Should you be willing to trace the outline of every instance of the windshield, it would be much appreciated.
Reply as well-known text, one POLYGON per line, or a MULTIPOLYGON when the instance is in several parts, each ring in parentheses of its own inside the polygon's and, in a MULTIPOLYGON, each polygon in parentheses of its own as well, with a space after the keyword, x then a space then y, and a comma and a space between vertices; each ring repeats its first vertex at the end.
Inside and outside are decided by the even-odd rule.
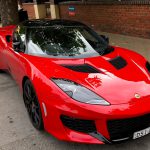
POLYGON ((98 56, 103 54, 105 50, 108 46, 107 42, 106 42, 96 33, 89 28, 85 26, 74 27, 58 26, 52 27, 38 27, 28 28, 27 46, 27 50, 26 53, 33 55, 44 56, 44 57, 65 58, 82 58, 98 56))

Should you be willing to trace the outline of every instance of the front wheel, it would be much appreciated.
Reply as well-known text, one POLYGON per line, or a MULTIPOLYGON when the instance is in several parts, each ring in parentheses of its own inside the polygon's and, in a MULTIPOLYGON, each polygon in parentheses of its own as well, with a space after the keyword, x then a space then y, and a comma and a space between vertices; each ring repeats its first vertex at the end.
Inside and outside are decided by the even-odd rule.
POLYGON ((38 130, 42 130, 44 129, 42 115, 39 102, 38 103, 38 99, 37 97, 33 86, 30 80, 26 80, 26 81, 23 88, 23 97, 26 108, 30 119, 33 126, 38 130))

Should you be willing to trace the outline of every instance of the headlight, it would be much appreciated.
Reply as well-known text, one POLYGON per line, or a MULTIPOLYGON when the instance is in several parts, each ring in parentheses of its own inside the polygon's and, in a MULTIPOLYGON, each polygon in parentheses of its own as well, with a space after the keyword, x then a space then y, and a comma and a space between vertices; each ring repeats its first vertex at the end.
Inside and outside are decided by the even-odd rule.
POLYGON ((53 77, 52 81, 57 85, 69 96, 75 100, 77 100, 77 101, 89 104, 102 105, 110 105, 109 103, 95 93, 88 89, 83 86, 80 85, 72 81, 63 79, 54 79, 53 77))

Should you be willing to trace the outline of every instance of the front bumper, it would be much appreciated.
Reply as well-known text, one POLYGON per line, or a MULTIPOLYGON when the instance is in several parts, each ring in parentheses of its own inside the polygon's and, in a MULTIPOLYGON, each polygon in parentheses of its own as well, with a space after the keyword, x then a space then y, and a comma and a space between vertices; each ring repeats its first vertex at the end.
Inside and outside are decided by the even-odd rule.
POLYGON ((108 130, 108 124, 107 124, 109 120, 115 120, 119 119, 120 120, 129 118, 133 118, 142 116, 146 114, 150 114, 150 99, 146 98, 133 103, 128 104, 124 104, 107 106, 92 105, 84 104, 76 102, 72 103, 66 103, 53 105, 48 101, 44 102, 46 106, 47 112, 47 116, 43 116, 44 120, 45 129, 51 134, 55 136, 57 138, 61 140, 76 142, 84 143, 101 144, 109 144, 126 140, 131 139, 132 139, 132 135, 128 138, 122 138, 114 140, 115 141, 111 140, 109 131, 108 130), (61 119, 61 115, 63 115, 77 119, 90 120, 94 121, 94 122, 96 126, 96 130, 95 132, 85 133, 73 130, 69 128, 64 125, 61 119))

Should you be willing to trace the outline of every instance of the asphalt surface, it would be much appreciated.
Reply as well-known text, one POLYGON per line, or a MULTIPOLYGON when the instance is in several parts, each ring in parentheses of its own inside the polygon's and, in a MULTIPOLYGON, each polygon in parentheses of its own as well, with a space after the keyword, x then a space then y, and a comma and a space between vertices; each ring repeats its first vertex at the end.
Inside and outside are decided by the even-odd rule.
MULTIPOLYGON (((56 139, 52 136, 45 132, 39 132, 33 128, 28 118, 24 105, 22 97, 16 84, 13 80, 9 75, 5 73, 1 73, 0 76, 0 150, 67 150, 65 149, 74 150, 129 150, 150 150, 150 135, 144 137, 137 140, 134 140, 120 144, 114 145, 89 145, 83 144, 71 143, 60 141, 56 139)), ((111 43, 114 45, 120 45, 127 48, 135 50, 142 54, 150 60, 150 40, 143 39, 130 37, 111 34, 105 34, 111 36, 111 43)))

